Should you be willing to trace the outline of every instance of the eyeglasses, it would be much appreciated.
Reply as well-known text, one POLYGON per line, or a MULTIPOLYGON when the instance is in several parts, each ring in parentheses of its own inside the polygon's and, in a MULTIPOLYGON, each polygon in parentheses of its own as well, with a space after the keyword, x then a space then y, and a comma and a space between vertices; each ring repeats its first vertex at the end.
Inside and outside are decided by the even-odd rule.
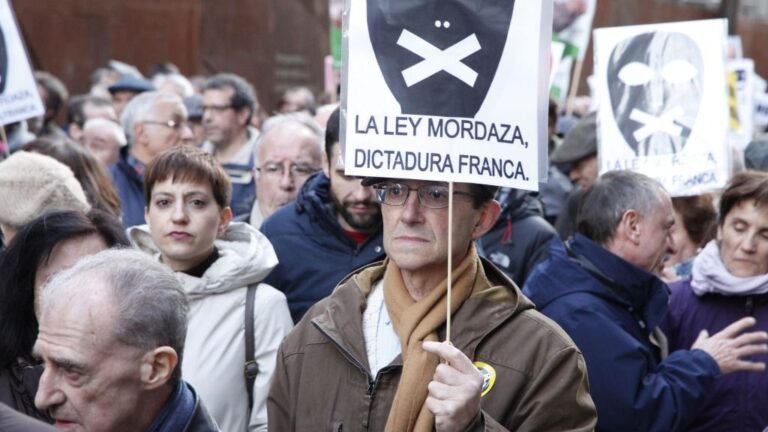
POLYGON ((168 120, 163 122, 161 121, 144 121, 141 123, 147 124, 158 125, 170 128, 178 131, 189 127, 189 124, 185 121, 168 120))
MULTIPOLYGON (((286 171, 285 165, 277 163, 268 163, 256 168, 256 171, 263 175, 276 178, 284 176, 286 171)), ((295 177, 307 177, 319 171, 320 169, 308 164, 290 164, 288 170, 291 175, 295 177)))
POLYGON ((234 108, 231 104, 226 104, 228 105, 203 105, 202 108, 202 112, 204 113, 207 111, 212 111, 218 113, 220 113, 226 111, 226 110, 234 108))
MULTIPOLYGON (((416 191, 420 204, 428 208, 439 209, 448 207, 449 201, 449 187, 445 185, 435 184, 424 184, 416 188, 412 188, 408 185, 397 183, 382 183, 373 186, 376 191, 379 202, 386 205, 401 206, 405 204, 409 196, 411 191, 416 191)), ((473 197, 471 193, 459 191, 454 191, 455 196, 473 197)))

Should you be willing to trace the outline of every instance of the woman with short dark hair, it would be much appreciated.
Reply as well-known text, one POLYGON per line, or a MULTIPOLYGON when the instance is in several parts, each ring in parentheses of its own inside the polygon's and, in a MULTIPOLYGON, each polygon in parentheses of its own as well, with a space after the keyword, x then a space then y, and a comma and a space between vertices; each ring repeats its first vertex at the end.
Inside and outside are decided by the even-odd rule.
MULTIPOLYGON (((768 172, 747 171, 733 176, 720 199, 720 211, 716 239, 709 242, 694 260, 691 277, 671 285, 671 297, 668 313, 662 327, 668 339, 670 352, 679 349, 689 349, 702 332, 717 333, 733 322, 745 317, 753 317, 757 320, 754 330, 768 331, 768 172)), ((743 431, 762 430, 768 423, 768 374, 763 363, 761 372, 742 371, 719 377, 698 416, 686 429, 690 431, 743 431)), ((754 362, 768 362, 768 355, 763 351, 747 358, 754 362)))

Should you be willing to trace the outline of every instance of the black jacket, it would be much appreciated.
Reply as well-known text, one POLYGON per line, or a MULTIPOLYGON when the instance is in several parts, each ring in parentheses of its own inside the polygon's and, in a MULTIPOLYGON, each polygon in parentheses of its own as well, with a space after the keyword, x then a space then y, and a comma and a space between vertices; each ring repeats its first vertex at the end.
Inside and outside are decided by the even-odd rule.
POLYGON ((480 254, 491 261, 519 285, 523 285, 536 264, 546 259, 548 255, 549 241, 556 235, 556 231, 543 217, 543 211, 541 203, 527 191, 511 189, 502 204, 502 213, 493 229, 477 241, 477 247, 480 254))

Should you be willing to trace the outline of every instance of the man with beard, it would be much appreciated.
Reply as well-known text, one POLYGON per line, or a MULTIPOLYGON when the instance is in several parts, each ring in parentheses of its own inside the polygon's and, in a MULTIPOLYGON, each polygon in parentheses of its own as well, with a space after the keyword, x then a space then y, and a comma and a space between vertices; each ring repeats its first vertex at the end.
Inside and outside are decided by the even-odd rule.
POLYGON ((372 188, 361 185, 360 178, 344 176, 344 167, 340 159, 339 130, 339 109, 337 108, 328 120, 325 137, 325 148, 327 161, 322 172, 308 179, 297 196, 296 201, 280 209, 263 223, 262 231, 272 242, 280 263, 264 281, 285 293, 293 319, 296 323, 314 303, 329 295, 338 282, 356 268, 384 258, 380 208, 372 188))

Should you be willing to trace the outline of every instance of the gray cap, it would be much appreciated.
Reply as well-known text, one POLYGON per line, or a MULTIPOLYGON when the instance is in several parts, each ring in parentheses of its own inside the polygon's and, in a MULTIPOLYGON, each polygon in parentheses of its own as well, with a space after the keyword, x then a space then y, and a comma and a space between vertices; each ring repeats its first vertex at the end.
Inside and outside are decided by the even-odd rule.
POLYGON ((597 113, 593 112, 588 115, 577 122, 568 132, 565 136, 561 145, 555 149, 550 158, 550 162, 558 164, 569 163, 573 163, 590 156, 597 155, 597 130, 596 123, 597 113))

